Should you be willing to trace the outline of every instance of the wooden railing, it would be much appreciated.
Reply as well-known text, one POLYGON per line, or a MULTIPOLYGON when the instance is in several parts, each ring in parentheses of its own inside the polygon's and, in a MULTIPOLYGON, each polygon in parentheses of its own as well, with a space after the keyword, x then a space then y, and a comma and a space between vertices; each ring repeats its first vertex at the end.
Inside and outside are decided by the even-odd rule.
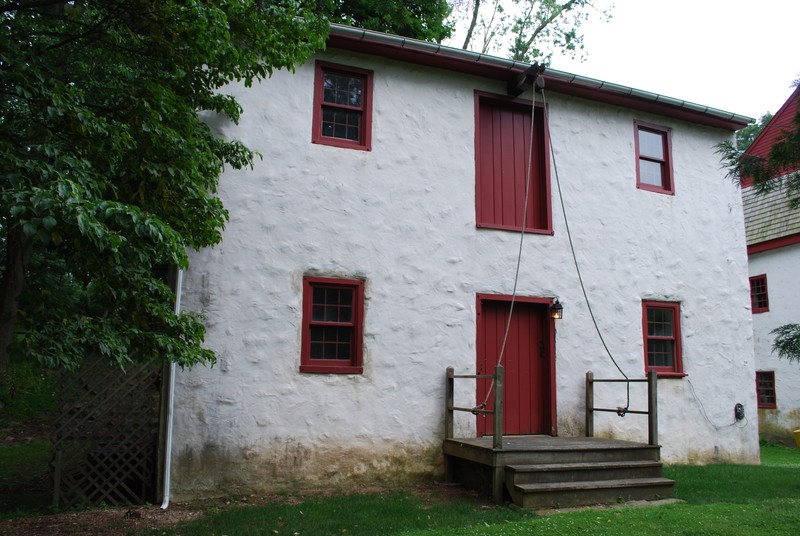
POLYGON ((585 421, 586 437, 593 437, 594 431, 594 412, 612 412, 622 416, 629 414, 648 414, 648 444, 658 446, 657 390, 657 371, 650 370, 646 379, 596 379, 591 371, 586 373, 586 410, 585 421), (648 410, 632 410, 628 408, 598 408, 594 406, 594 383, 625 383, 627 382, 634 383, 647 383, 647 392, 648 410))
POLYGON ((494 375, 462 374, 455 374, 453 367, 448 367, 446 374, 445 415, 445 439, 452 439, 454 435, 454 411, 470 412, 476 415, 483 414, 493 414, 493 449, 503 449, 502 423, 503 419, 503 369, 502 365, 496 365, 494 375), (454 406, 454 379, 493 379, 494 383, 493 394, 494 410, 488 410, 479 406, 471 408, 454 406))

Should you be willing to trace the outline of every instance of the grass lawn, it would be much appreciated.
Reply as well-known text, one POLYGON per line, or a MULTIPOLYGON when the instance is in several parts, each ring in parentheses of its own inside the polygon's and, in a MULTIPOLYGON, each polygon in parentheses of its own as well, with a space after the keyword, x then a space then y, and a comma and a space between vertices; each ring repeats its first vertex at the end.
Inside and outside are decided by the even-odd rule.
POLYGON ((762 447, 762 466, 704 465, 666 467, 666 476, 677 480, 676 494, 684 503, 653 507, 590 509, 566 512, 545 516, 509 508, 480 506, 466 501, 440 501, 408 493, 358 494, 309 500, 301 502, 238 507, 210 512, 201 519, 179 525, 175 530, 148 533, 189 536, 233 535, 240 536, 272 534, 293 536, 360 535, 445 536, 569 534, 615 535, 794 535, 800 533, 800 451, 782 446, 768 445, 762 447))

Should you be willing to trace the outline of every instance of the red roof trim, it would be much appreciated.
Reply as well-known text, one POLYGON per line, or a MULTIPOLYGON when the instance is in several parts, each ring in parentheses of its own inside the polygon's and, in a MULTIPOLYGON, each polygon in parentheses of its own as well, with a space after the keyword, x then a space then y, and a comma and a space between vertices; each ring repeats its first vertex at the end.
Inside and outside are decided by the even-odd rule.
MULTIPOLYGON (((529 64, 523 63, 395 36, 336 25, 332 25, 327 47, 384 57, 391 59, 505 81, 515 79, 529 68, 529 64)), ((561 93, 598 102, 629 108, 698 124, 734 131, 746 126, 753 119, 742 116, 708 108, 664 96, 555 71, 547 72, 543 75, 548 89, 561 93)))
POLYGON ((800 244, 800 233, 790 235, 747 246, 747 252, 748 256, 754 254, 772 250, 791 245, 800 244))
POLYGON ((777 137, 781 135, 783 131, 792 127, 794 117, 800 108, 800 86, 798 86, 792 94, 775 114, 770 121, 759 134, 745 152, 745 154, 763 157, 768 155, 777 137))

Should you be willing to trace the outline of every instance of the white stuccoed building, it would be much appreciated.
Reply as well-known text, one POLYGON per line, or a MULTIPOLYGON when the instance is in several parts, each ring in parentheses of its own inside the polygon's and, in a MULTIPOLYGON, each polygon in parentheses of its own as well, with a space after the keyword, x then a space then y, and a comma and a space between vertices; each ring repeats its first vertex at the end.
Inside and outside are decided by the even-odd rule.
MULTIPOLYGON (((658 419, 662 459, 668 463, 759 462, 752 330, 742 202, 736 186, 725 179, 714 147, 751 119, 655 94, 553 71, 543 73, 544 93, 532 94, 528 65, 364 30, 333 26, 328 48, 292 73, 282 72, 251 88, 229 87, 245 110, 238 126, 209 116, 208 121, 225 139, 238 139, 261 154, 252 169, 224 172, 219 193, 231 215, 220 246, 194 253, 182 287, 182 307, 205 314, 208 346, 219 356, 215 367, 176 371, 171 482, 173 496, 310 487, 403 482, 441 476, 446 367, 461 373, 490 372, 497 361, 512 295, 516 301, 503 360, 506 371, 505 434, 584 435, 584 379, 588 370, 603 378, 622 378, 598 337, 576 270, 576 258, 598 329, 619 367, 630 378, 644 379, 647 369, 658 369, 658 419), (530 191, 519 271, 514 292, 527 178, 530 191), (563 320, 552 320, 549 309, 557 301, 564 306, 563 320), (735 404, 744 406, 744 419, 734 419, 735 404), (529 174, 526 154, 534 153, 529 174)), ((646 442, 647 419, 639 415, 597 414, 594 435, 646 442)), ((456 404, 471 407, 485 399, 486 385, 464 380, 456 385, 456 404)), ((484 418, 463 412, 454 422, 457 437, 491 433, 484 418)), ((597 393, 598 405, 626 406, 625 384, 612 384, 597 393)), ((642 388, 634 385, 629 409, 647 406, 642 388)))
MULTIPOLYGON (((800 209, 791 209, 789 195, 786 180, 766 194, 757 193, 755 187, 745 179, 742 191, 744 206, 749 264, 756 364, 755 380, 758 400, 759 426, 762 439, 794 444, 793 432, 800 428, 800 364, 779 358, 772 350, 775 337, 772 331, 783 325, 800 323, 800 279, 797 274, 800 263, 800 209)), ((775 141, 781 137, 783 132, 795 128, 793 121, 800 107, 800 88, 797 88, 747 150, 748 155, 766 157, 775 141)))

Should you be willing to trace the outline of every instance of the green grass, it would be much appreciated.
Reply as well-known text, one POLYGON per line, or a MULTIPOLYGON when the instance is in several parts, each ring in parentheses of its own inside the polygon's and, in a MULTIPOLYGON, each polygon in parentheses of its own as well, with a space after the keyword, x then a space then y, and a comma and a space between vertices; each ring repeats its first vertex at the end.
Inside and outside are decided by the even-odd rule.
POLYGON ((35 362, 13 360, 6 371, 0 373, 0 423, 5 425, 13 421, 31 421, 40 420, 53 410, 54 404, 53 394, 54 390, 54 381, 51 374, 35 362))
POLYGON ((762 466, 715 465, 666 467, 666 476, 677 480, 676 496, 686 502, 663 506, 651 507, 576 510, 545 516, 507 508, 483 507, 464 501, 437 502, 421 496, 405 493, 354 495, 313 499, 296 504, 276 503, 263 506, 250 506, 212 511, 201 519, 180 525, 172 531, 161 530, 149 533, 186 536, 237 535, 341 536, 378 535, 417 536, 499 536, 553 534, 630 535, 723 535, 727 536, 794 535, 800 526, 800 450, 766 444, 762 449, 762 466))
POLYGON ((16 517, 25 517, 49 511, 52 500, 52 492, 48 476, 48 466, 50 459, 50 444, 41 440, 25 444, 8 444, 0 445, 0 519, 8 519, 16 517))
POLYGON ((41 437, 42 423, 48 418, 54 407, 54 381, 51 374, 34 362, 12 360, 8 369, 0 375, 0 463, 0 519, 33 515, 48 511, 53 497, 48 475, 50 456, 50 444, 41 437))
POLYGON ((356 494, 308 500, 298 504, 277 503, 264 506, 249 506, 226 509, 207 515, 203 519, 181 525, 173 532, 157 531, 153 534, 178 534, 185 536, 229 534, 239 536, 248 536, 277 534, 282 535, 305 535, 324 536, 329 535, 366 536, 400 534, 406 531, 442 528, 461 529, 477 523, 493 525, 533 518, 534 513, 500 507, 481 507, 464 501, 446 502, 425 499, 417 495, 399 492, 356 494))

